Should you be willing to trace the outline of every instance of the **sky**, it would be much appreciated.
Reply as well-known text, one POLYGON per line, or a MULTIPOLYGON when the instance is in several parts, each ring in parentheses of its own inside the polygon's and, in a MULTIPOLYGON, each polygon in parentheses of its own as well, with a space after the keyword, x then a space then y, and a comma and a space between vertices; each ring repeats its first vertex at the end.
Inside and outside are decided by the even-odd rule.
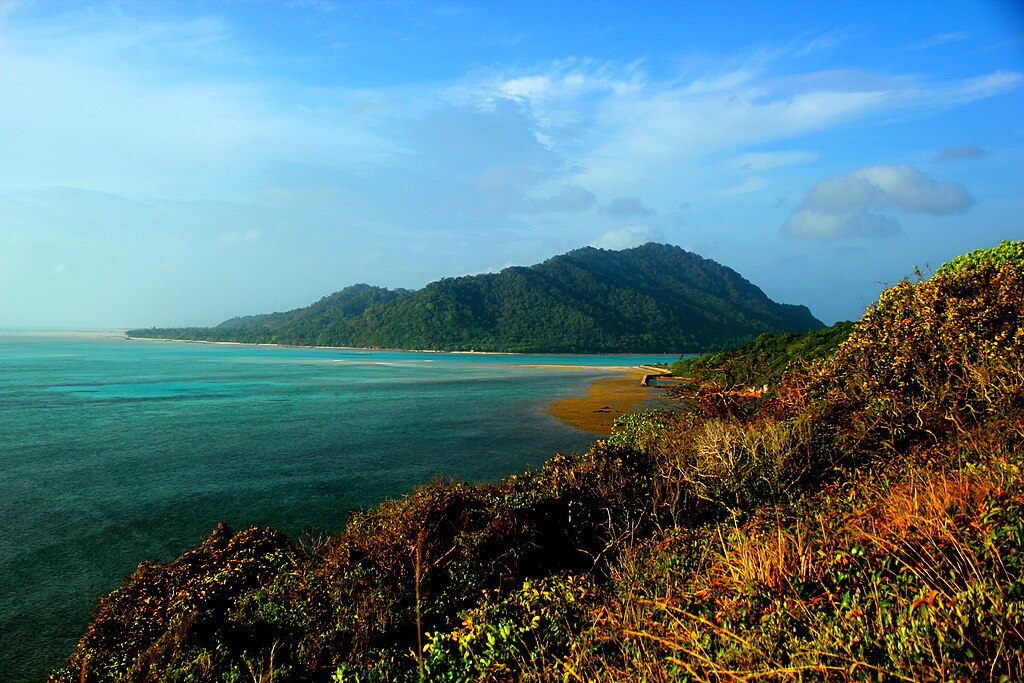
POLYGON ((736 270, 776 301, 806 305, 823 322, 859 318, 882 289, 969 251, 1024 237, 1024 3, 997 0, 801 1, 468 2, 307 0, 138 1, 0 0, 0 328, 110 328, 215 324, 232 316, 299 308, 353 283, 417 289, 434 280, 532 264, 579 247, 625 248, 652 241, 677 245, 736 270))

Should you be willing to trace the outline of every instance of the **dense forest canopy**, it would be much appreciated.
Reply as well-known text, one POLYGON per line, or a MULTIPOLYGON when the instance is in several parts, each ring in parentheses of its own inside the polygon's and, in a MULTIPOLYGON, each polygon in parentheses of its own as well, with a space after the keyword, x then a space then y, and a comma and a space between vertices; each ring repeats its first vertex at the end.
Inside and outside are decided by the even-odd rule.
POLYGON ((802 332, 823 327, 806 307, 776 303, 735 271, 677 247, 650 243, 633 249, 610 251, 590 247, 576 250, 531 267, 510 267, 498 273, 441 279, 418 291, 392 290, 362 284, 348 287, 307 307, 287 312, 233 318, 215 327, 129 330, 130 337, 141 337, 287 344, 291 345, 477 351, 573 353, 606 353, 627 352, 674 353, 707 351, 742 342, 763 333, 802 332))
POLYGON ((727 387, 746 386, 750 387, 771 386, 779 382, 787 371, 831 355, 849 335, 853 328, 853 322, 842 321, 825 328, 803 333, 764 334, 751 341, 736 347, 680 360, 669 367, 675 375, 713 381, 727 387))

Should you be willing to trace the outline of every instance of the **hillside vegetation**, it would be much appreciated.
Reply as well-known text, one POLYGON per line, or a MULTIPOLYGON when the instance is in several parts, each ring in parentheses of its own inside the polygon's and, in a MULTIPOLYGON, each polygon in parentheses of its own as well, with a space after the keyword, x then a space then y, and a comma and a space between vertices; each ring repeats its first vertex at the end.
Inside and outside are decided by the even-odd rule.
POLYGON ((54 682, 145 681, 817 681, 1022 680, 1024 668, 1024 241, 955 258, 927 281, 901 283, 885 292, 829 358, 793 368, 752 410, 733 411, 729 402, 706 401, 673 413, 642 413, 622 418, 613 436, 579 455, 557 455, 539 468, 490 485, 437 482, 354 516, 342 532, 330 538, 290 540, 268 529, 217 529, 194 550, 165 566, 143 565, 97 605, 94 620, 54 682))
POLYGON ((215 327, 130 330, 127 336, 140 337, 376 348, 565 353, 669 353, 705 351, 739 343, 763 333, 800 332, 823 327, 805 307, 774 303, 759 289, 730 269, 674 246, 651 244, 621 251, 582 248, 530 267, 510 267, 498 273, 443 279, 413 293, 355 284, 310 306, 292 311, 231 319, 215 327))
POLYGON ((717 383, 724 387, 778 385, 787 371, 831 356, 853 329, 853 322, 843 321, 826 328, 803 333, 763 334, 751 341, 736 347, 680 360, 670 366, 672 373, 679 376, 695 378, 717 383))

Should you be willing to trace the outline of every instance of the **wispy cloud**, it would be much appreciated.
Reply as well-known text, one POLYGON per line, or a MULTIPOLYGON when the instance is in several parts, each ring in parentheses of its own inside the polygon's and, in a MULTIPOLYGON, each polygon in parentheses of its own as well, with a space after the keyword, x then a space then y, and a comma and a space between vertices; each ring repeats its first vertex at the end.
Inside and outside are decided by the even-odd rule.
POLYGON ((756 192, 768 187, 769 181, 765 178, 761 176, 751 176, 746 179, 737 185, 732 186, 719 191, 718 194, 724 197, 729 197, 756 192))
POLYGON ((333 12, 337 10, 337 4, 331 0, 287 0, 284 5, 290 8, 307 9, 311 9, 323 12, 333 12))
POLYGON ((800 150, 784 150, 782 151, 748 153, 733 158, 730 162, 730 166, 736 170, 746 172, 760 172, 779 167, 794 166, 811 163, 819 159, 820 154, 814 151, 800 150))
MULTIPOLYGON (((914 76, 894 76, 857 71, 812 73, 781 78, 770 75, 771 58, 760 53, 729 71, 694 76, 687 81, 655 82, 644 72, 642 64, 620 65, 581 60, 541 65, 527 73, 490 76, 475 92, 481 104, 508 97, 521 105, 534 126, 539 140, 568 159, 578 170, 571 181, 602 196, 624 187, 655 185, 672 169, 730 149, 776 143, 855 120, 890 112, 942 106, 954 106, 1012 91, 1020 86, 1023 77, 1018 72, 998 71, 957 81, 937 82, 914 76)), ((815 151, 797 151, 742 154, 738 163, 755 172, 776 166, 802 164, 815 160, 815 151)))
POLYGON ((938 161, 959 161, 975 159, 988 155, 988 151, 975 145, 956 145, 947 147, 936 154, 935 159, 938 161))
POLYGON ((399 148, 395 141, 384 142, 360 117, 340 115, 362 97, 360 92, 333 94, 328 102, 320 92, 304 93, 301 103, 281 96, 272 83, 252 81, 190 68, 197 61, 207 64, 244 63, 248 57, 225 44, 230 33, 222 21, 207 17, 178 22, 145 20, 90 15, 54 20, 51 25, 24 30, 10 40, 0 25, 0 89, 10 106, 0 107, 0 125, 9 135, 5 152, 22 162, 0 168, 0 187, 76 186, 105 191, 141 193, 186 198, 237 195, 239 185, 255 185, 271 159, 300 159, 306 163, 348 158, 365 163, 388 156, 399 148))
POLYGON ((903 97, 908 105, 916 104, 950 106, 965 104, 1010 92, 1020 87, 1024 79, 1024 75, 1016 71, 998 70, 989 74, 966 79, 958 82, 944 84, 936 88, 915 93, 905 93, 903 97))
MULTIPOLYGON (((120 19, 108 23, 95 18, 37 30, 33 41, 0 41, 0 91, 19 106, 0 109, 0 126, 9 133, 10 155, 29 161, 0 172, 0 187, 66 185, 180 198, 239 196, 304 204, 326 201, 368 203, 366 169, 371 168, 380 185, 399 184, 409 194, 423 193, 424 201, 519 215, 552 211, 585 211, 600 202, 644 194, 644 210, 666 212, 677 202, 678 186, 711 156, 733 155, 732 170, 751 174, 816 161, 817 151, 789 150, 738 153, 751 146, 776 145, 799 136, 890 111, 959 104, 1019 88, 1022 75, 1003 70, 952 83, 855 71, 774 75, 780 52, 762 50, 730 60, 728 68, 712 67, 655 80, 640 61, 626 63, 579 58, 550 61, 523 68, 479 68, 452 82, 364 89, 326 88, 284 89, 270 80, 245 80, 213 69, 203 78, 175 68, 179 56, 217 66, 223 56, 236 65, 252 58, 235 44, 231 26, 211 16, 180 22, 120 19), (351 191, 303 192, 266 182, 266 176, 279 161, 338 170, 351 191)), ((737 179, 726 193, 756 190, 763 179, 737 179)), ((325 10, 332 3, 306 2, 325 10)))
POLYGON ((620 250, 636 246, 653 241, 657 241, 662 238, 660 232, 648 226, 641 225, 628 227, 610 231, 604 233, 591 242, 591 246, 606 249, 620 250))
POLYGON ((970 35, 966 32, 943 32, 931 36, 919 42, 910 45, 906 48, 913 51, 926 49, 950 43, 967 40, 970 35))
POLYGON ((794 214, 781 226, 784 232, 804 237, 823 238, 876 238, 898 233, 901 229, 900 223, 889 212, 897 209, 906 212, 945 215, 965 212, 974 202, 966 188, 956 182, 936 181, 918 169, 904 165, 881 165, 861 169, 849 174, 827 179, 819 183, 808 192, 794 214))
POLYGON ((616 218, 628 218, 632 219, 649 217, 655 214, 655 211, 645 205, 639 197, 624 197, 616 197, 601 209, 601 213, 616 218))
POLYGON ((565 212, 574 212, 583 211, 592 207, 596 201, 595 195, 587 190, 577 187, 570 187, 557 194, 549 197, 527 200, 526 208, 529 212, 536 213, 565 212))
POLYGON ((24 0, 0 0, 0 19, 13 12, 21 6, 25 4, 24 0))
POLYGON ((219 240, 224 244, 230 246, 236 246, 256 242, 262 237, 262 230, 250 229, 243 231, 234 231, 222 234, 219 240))
POLYGON ((805 36, 795 43, 795 53, 799 56, 803 56, 834 49, 844 42, 844 32, 838 32, 834 31, 823 34, 810 37, 805 36))
MULTIPOLYGON (((453 264, 505 263, 510 254, 527 261, 587 242, 619 248, 667 235, 674 242, 704 243, 721 231, 721 244, 761 250, 770 237, 747 239, 764 216, 755 207, 792 214, 785 230, 805 236, 880 236, 898 231, 904 212, 960 212, 970 201, 964 188, 895 167, 874 167, 818 184, 795 210, 770 207, 773 197, 815 184, 806 174, 847 152, 833 142, 878 129, 879 159, 907 158, 899 136, 920 112, 937 129, 948 122, 941 110, 982 101, 1021 90, 1021 73, 995 69, 991 59, 963 64, 954 80, 935 69, 912 73, 883 59, 847 59, 853 48, 830 34, 778 46, 691 59, 656 47, 646 59, 601 60, 579 57, 533 62, 533 55, 552 54, 526 39, 513 60, 478 50, 482 64, 458 55, 404 71, 399 63, 384 77, 369 69, 356 88, 323 45, 332 37, 352 43, 345 60, 381 50, 353 31, 328 31, 318 48, 263 43, 255 24, 234 2, 154 11, 145 3, 70 3, 71 9, 36 11, 0 0, 0 131, 0 196, 33 197, 31 227, 41 244, 71 234, 83 255, 101 233, 110 245, 131 241, 133 252, 149 249, 181 273, 206 271, 189 292, 221 283, 224 260, 285 263, 279 270, 309 278, 308 291, 362 279, 411 287, 452 271, 453 264), (132 199, 138 206, 117 208, 37 190, 56 186, 132 199), (386 253, 389 257, 371 265, 351 252, 357 242, 361 254, 386 253), (750 202, 724 200, 769 188, 750 202)), ((257 8, 291 22, 295 38, 315 23, 337 26, 346 21, 350 4, 303 2, 308 12, 289 11, 281 0, 257 8)), ((43 275, 57 262, 69 265, 65 277, 86 278, 90 267, 82 256, 58 255, 19 257, 43 275)), ((468 29, 466 19, 427 11, 418 20, 468 29)), ((939 152, 939 161, 975 158, 980 148, 964 145, 939 152)), ((125 272, 156 274, 160 263, 125 257, 125 272)), ((949 140, 948 128, 918 143, 939 146, 949 140)), ((12 219, 0 213, 0 240, 12 219)))

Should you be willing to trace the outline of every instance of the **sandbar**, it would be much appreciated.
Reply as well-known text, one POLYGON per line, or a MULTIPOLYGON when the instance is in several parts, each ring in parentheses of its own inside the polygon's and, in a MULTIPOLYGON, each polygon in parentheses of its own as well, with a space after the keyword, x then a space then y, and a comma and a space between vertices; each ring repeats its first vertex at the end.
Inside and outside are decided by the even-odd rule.
POLYGON ((636 367, 623 369, 619 376, 594 380, 585 396, 565 398, 552 402, 547 409, 549 413, 569 426, 602 435, 610 434, 613 421, 620 415, 647 409, 664 409, 670 407, 670 400, 665 396, 664 386, 641 386, 640 381, 650 371, 636 367))
MULTIPOLYGON (((557 400, 549 404, 548 412, 557 419, 572 427, 600 435, 610 435, 613 421, 621 415, 647 409, 665 409, 671 407, 671 402, 665 395, 664 386, 641 386, 641 380, 658 368, 627 366, 522 363, 524 367, 571 370, 603 370, 617 372, 617 376, 599 379, 591 383, 586 395, 557 400)), ((128 340, 159 341, 210 344, 290 347, 282 344, 173 339, 125 336, 128 340)), ((503 355, 521 355, 499 352, 445 352, 430 350, 393 349, 313 346, 296 348, 314 348, 346 350, 401 351, 411 353, 467 353, 503 355)))

